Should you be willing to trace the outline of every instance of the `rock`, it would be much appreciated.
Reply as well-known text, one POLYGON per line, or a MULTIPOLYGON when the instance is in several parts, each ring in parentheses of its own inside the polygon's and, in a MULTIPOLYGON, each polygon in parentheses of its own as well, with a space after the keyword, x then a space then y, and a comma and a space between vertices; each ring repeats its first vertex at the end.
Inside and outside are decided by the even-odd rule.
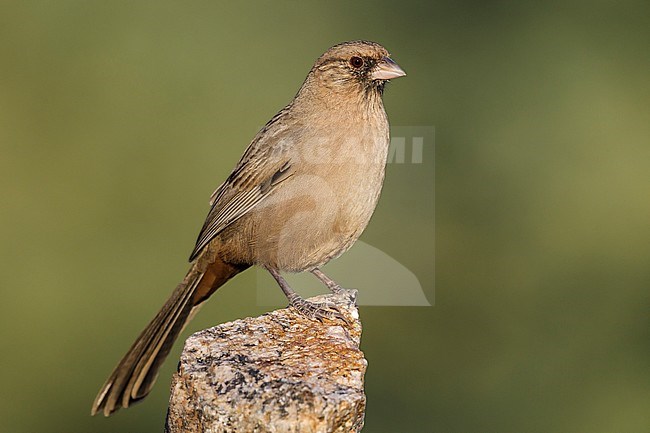
POLYGON ((357 309, 350 297, 339 295, 326 295, 309 299, 315 302, 335 303, 348 322, 338 319, 320 321, 307 318, 290 308, 278 310, 255 318, 247 318, 223 324, 194 334, 186 341, 177 373, 173 376, 166 428, 167 433, 193 432, 212 433, 342 433, 359 432, 363 426, 366 400, 363 387, 364 376, 367 364, 359 348, 361 328, 357 309))

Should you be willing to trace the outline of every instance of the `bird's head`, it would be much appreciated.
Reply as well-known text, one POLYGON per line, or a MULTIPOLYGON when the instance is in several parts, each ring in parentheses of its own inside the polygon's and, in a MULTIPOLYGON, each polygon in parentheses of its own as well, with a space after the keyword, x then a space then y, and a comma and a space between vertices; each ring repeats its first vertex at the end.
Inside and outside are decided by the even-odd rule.
POLYGON ((387 50, 382 46, 376 43, 368 41, 351 41, 336 45, 327 50, 315 63, 310 73, 311 78, 315 81, 317 86, 323 86, 328 90, 334 92, 353 92, 357 91, 381 93, 385 84, 388 80, 406 75, 404 71, 391 59, 387 50))

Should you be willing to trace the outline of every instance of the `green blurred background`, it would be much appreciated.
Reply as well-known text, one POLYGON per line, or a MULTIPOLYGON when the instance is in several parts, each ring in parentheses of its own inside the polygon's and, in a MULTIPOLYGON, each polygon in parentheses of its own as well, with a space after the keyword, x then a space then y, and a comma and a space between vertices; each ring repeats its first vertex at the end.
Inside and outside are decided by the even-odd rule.
MULTIPOLYGON (((208 195, 224 179, 256 131, 293 96, 316 57, 339 41, 362 38, 382 42, 409 75, 388 86, 385 102, 393 126, 435 126, 435 254, 431 187, 425 177, 433 174, 433 147, 427 147, 420 168, 389 165, 384 195, 363 239, 414 271, 434 307, 362 307, 368 403, 365 432, 528 432, 650 432, 650 56, 650 3, 600 2, 324 2, 317 4, 293 1, 235 2, 24 1, 0 4, 0 286, 0 335, 3 353, 0 374, 0 432, 162 432, 172 370, 181 345, 177 345, 149 399, 109 419, 89 416, 91 402, 107 374, 186 271, 186 260, 206 212, 208 195)), ((202 311, 185 333, 268 310, 257 305, 253 271, 230 282, 202 311)))

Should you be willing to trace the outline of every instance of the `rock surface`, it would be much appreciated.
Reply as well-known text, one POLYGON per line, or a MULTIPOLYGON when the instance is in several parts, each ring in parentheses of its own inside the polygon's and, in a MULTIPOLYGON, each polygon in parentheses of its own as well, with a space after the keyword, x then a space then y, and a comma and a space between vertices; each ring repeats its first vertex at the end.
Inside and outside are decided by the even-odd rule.
POLYGON ((359 349, 361 326, 357 309, 348 297, 339 295, 327 295, 309 299, 313 301, 335 303, 348 321, 326 319, 321 322, 304 317, 291 308, 279 310, 254 318, 247 318, 223 324, 194 334, 186 341, 177 373, 173 376, 166 428, 167 433, 193 432, 212 433, 342 433, 359 432, 363 426, 366 398, 362 387, 367 363, 359 349))

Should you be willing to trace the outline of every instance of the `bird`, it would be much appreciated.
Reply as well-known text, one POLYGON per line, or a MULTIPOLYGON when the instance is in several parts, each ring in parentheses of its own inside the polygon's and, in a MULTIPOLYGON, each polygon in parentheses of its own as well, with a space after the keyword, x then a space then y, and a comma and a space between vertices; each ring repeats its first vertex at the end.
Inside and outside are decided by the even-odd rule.
POLYGON ((360 39, 334 45, 317 59, 292 101, 268 121, 255 136, 230 174, 210 197, 210 208, 190 257, 191 268, 157 314, 140 334, 101 388, 92 405, 91 414, 103 413, 106 417, 144 398, 149 393, 174 342, 205 300, 230 279, 251 266, 262 266, 272 275, 288 299, 289 305, 309 318, 322 320, 342 317, 331 304, 310 302, 296 293, 280 273, 310 272, 334 293, 344 293, 345 289, 324 274, 320 268, 349 249, 364 231, 375 209, 383 184, 390 139, 388 119, 383 104, 384 89, 389 80, 406 75, 382 45, 360 39))

